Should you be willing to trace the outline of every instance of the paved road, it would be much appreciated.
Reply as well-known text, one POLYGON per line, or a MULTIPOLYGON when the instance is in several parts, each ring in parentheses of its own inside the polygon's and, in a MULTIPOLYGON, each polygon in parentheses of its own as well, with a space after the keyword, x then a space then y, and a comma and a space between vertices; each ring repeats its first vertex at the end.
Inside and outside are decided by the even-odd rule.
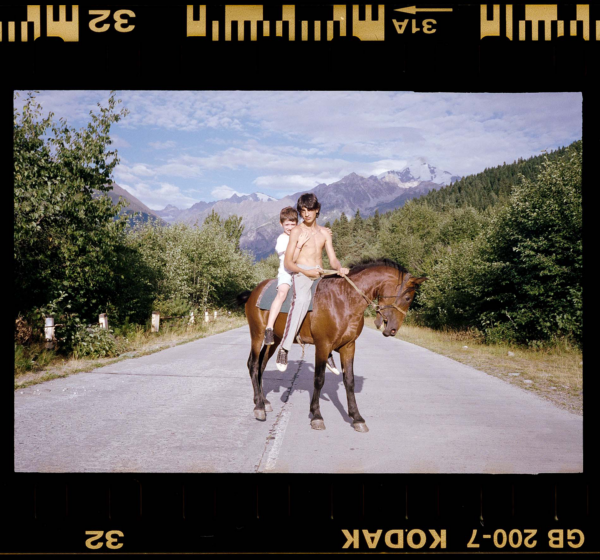
POLYGON ((525 473, 582 471, 582 418, 558 408, 532 394, 463 364, 400 340, 384 338, 379 332, 366 329, 358 340, 355 364, 357 402, 371 432, 359 434, 352 429, 342 379, 327 371, 320 406, 327 430, 315 431, 310 428, 309 404, 312 391, 313 347, 307 347, 304 362, 297 344, 291 351, 289 369, 282 375, 271 360, 265 374, 264 389, 274 408, 264 423, 254 419, 251 383, 245 366, 250 346, 247 326, 136 359, 130 359, 89 372, 15 391, 15 471, 38 472, 328 472, 525 473))

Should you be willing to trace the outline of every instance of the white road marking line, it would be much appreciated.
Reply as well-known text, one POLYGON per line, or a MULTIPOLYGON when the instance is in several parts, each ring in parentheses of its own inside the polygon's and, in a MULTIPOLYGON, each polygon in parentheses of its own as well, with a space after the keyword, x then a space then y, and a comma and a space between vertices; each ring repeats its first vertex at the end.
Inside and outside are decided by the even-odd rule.
POLYGON ((275 467, 287 427, 293 404, 291 402, 286 403, 285 407, 274 429, 274 437, 273 446, 268 456, 265 468, 263 469, 266 471, 273 470, 275 467))

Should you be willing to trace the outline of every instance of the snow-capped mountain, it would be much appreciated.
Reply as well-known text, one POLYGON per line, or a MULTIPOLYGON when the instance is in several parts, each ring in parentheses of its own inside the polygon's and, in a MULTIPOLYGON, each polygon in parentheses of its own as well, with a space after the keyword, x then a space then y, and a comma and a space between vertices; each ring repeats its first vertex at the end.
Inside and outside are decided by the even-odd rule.
POLYGON ((250 200, 257 202, 268 202, 278 200, 275 198, 270 196, 263 193, 256 192, 250 194, 242 195, 234 194, 224 199, 220 199, 223 201, 238 203, 250 200))
POLYGON ((263 193, 261 193, 255 192, 257 193, 252 193, 250 196, 261 201, 273 201, 278 200, 275 198, 270 196, 263 193))
POLYGON ((411 188, 417 186, 422 182, 429 182, 446 186, 461 178, 457 175, 453 175, 449 172, 440 170, 432 166, 423 158, 419 158, 398 171, 394 170, 385 172, 376 177, 380 180, 394 184, 401 188, 411 188))
POLYGON ((295 206, 299 196, 305 192, 315 192, 322 206, 320 223, 332 222, 344 212, 351 219, 358 209, 361 215, 366 217, 377 211, 381 213, 403 206, 406 201, 423 195, 430 191, 457 181, 461 177, 433 167, 423 158, 419 158, 398 171, 392 170, 377 176, 365 177, 352 173, 331 184, 324 184, 277 199, 264 193, 234 194, 225 199, 208 202, 201 201, 184 210, 180 210, 170 205, 163 210, 155 213, 169 223, 182 222, 192 225, 196 223, 202 224, 204 220, 213 210, 224 219, 233 214, 243 217, 244 232, 240 241, 240 246, 254 254, 257 259, 264 258, 273 252, 275 240, 281 232, 279 221, 279 211, 286 206, 295 206))

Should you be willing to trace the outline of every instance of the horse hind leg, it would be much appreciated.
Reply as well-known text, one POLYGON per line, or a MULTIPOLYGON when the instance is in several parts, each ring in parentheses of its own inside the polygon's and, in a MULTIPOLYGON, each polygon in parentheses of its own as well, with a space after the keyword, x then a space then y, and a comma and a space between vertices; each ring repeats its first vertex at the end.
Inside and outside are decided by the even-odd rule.
POLYGON ((261 353, 262 338, 257 336, 253 336, 252 339, 250 355, 248 361, 248 365, 249 373, 252 383, 254 395, 254 401, 255 405, 254 410, 254 415, 257 420, 264 421, 266 420, 266 409, 261 385, 259 364, 262 351, 261 353))
POLYGON ((266 366, 268 362, 275 352, 279 344, 280 340, 275 336, 275 344, 268 346, 263 346, 260 353, 259 360, 259 365, 258 374, 259 384, 260 390, 265 407, 265 412, 272 412, 273 410, 271 403, 265 398, 263 388, 263 376, 266 366))

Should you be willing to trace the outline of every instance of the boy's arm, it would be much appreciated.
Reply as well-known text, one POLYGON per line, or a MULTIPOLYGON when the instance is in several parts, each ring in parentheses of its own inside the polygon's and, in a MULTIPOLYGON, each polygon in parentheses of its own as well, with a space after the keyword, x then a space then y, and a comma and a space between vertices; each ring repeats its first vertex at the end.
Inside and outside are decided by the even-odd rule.
POLYGON ((296 262, 300 253, 301 249, 302 248, 297 245, 296 245, 293 256, 293 262, 296 262))
POLYGON ((284 266, 288 271, 295 272, 299 272, 302 270, 294 264, 297 258, 300 250, 297 246, 301 231, 299 227, 295 227, 290 233, 290 237, 288 245, 285 253, 284 260, 284 266))
POLYGON ((293 261, 296 262, 303 246, 309 238, 310 237, 308 233, 304 231, 302 231, 298 239, 294 253, 293 257, 293 261))
POLYGON ((343 275, 348 274, 349 270, 348 268, 343 268, 340 263, 335 254, 332 242, 332 236, 329 230, 322 228, 321 230, 325 238, 325 247, 331 266, 341 274, 343 275))

